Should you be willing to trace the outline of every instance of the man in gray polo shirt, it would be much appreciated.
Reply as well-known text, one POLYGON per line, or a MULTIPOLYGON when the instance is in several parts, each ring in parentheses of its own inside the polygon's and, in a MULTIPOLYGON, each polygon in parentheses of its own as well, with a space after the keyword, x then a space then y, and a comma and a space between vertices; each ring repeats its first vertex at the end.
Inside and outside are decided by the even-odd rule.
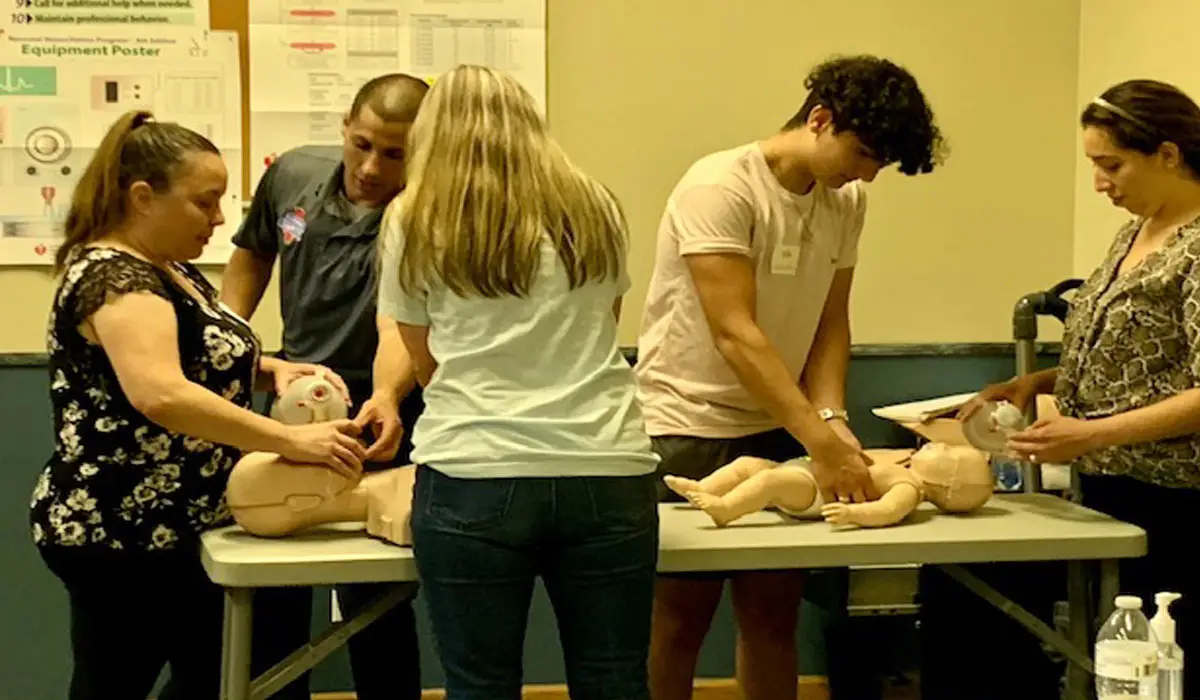
MULTIPOLYGON (((222 300, 244 318, 251 318, 269 282, 276 257, 280 259, 280 298, 283 323, 282 353, 288 360, 325 365, 345 379, 353 401, 352 412, 374 437, 368 448, 368 471, 408 462, 411 428, 422 407, 409 359, 393 321, 376 319, 376 240, 383 209, 404 186, 404 150, 409 128, 428 86, 423 80, 402 74, 388 74, 369 81, 359 90, 345 119, 343 148, 303 146, 282 154, 268 168, 257 187, 248 216, 233 239, 237 247, 224 273, 222 300)), ((348 647, 358 700, 418 698, 421 690, 414 610, 409 600, 351 638, 348 647)), ((308 641, 312 589, 272 589, 256 598, 256 648, 256 673, 308 641)), ((336 588, 341 609, 351 616, 383 590, 378 585, 356 584, 336 588)), ((306 677, 290 685, 280 697, 309 698, 306 677)))

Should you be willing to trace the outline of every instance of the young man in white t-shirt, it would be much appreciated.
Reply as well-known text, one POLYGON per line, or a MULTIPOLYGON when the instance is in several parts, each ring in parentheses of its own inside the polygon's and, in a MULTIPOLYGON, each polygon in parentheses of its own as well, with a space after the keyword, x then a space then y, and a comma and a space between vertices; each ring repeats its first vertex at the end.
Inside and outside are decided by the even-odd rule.
MULTIPOLYGON (((931 171, 940 157, 941 137, 916 79, 893 63, 869 55, 833 59, 815 67, 804 83, 810 92, 801 110, 777 133, 764 140, 705 156, 690 167, 670 196, 659 228, 656 262, 646 301, 636 372, 649 433, 662 460, 659 472, 698 479, 742 455, 781 460, 809 454, 825 499, 862 500, 871 498, 866 459, 849 425, 843 396, 850 346, 848 303, 866 207, 864 182, 871 182, 882 168, 894 163, 907 175, 931 171)), ((690 698, 697 656, 728 577, 732 579, 733 601, 738 622, 738 679, 748 700, 795 698, 797 678, 795 632, 803 581, 802 570, 660 577, 655 605, 650 674, 654 700, 690 698)), ((661 499, 674 498, 664 487, 661 499)))

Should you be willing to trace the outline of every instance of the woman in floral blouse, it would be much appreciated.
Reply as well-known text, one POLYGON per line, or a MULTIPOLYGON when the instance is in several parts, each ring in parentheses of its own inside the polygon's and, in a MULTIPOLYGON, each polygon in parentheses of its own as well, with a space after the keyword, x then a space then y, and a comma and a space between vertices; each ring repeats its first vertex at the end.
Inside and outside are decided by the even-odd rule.
POLYGON ((1156 590, 1176 590, 1184 595, 1171 609, 1178 622, 1181 645, 1200 638, 1200 571, 1190 559, 1194 545, 1192 516, 1200 512, 1200 106, 1174 86, 1144 79, 1117 84, 1090 103, 1082 114, 1083 144, 1094 169, 1094 188, 1135 217, 1120 229, 1103 262, 1076 293, 1066 324, 1060 366, 985 389, 979 399, 1006 398, 1024 407, 1036 393, 1055 393, 1062 416, 1045 419, 1011 438, 1013 452, 1035 463, 1074 463, 1081 472, 1081 490, 1085 505, 1144 528, 1148 537, 1148 556, 1121 562, 1122 589, 1151 601, 1156 590))
POLYGON ((226 186, 226 171, 216 147, 203 137, 175 124, 154 122, 147 113, 130 112, 115 121, 77 184, 56 262, 62 274, 50 316, 48 341, 56 448, 35 486, 31 508, 32 536, 51 571, 62 580, 69 597, 74 661, 70 699, 147 698, 165 664, 170 666, 171 680, 159 698, 216 698, 219 684, 222 596, 199 566, 199 533, 228 520, 223 495, 228 472, 242 451, 263 450, 353 474, 360 470, 364 448, 356 439, 359 427, 349 421, 297 427, 283 425, 250 410, 252 393, 259 381, 283 386, 300 374, 322 369, 261 357, 259 340, 247 324, 218 303, 216 291, 192 264, 223 220, 219 203, 226 186))

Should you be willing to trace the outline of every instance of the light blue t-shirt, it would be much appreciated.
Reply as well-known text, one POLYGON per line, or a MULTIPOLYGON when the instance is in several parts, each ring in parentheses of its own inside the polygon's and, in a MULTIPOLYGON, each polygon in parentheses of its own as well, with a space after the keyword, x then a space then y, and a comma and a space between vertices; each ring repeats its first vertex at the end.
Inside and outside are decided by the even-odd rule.
POLYGON ((591 476, 634 476, 653 472, 658 461, 646 432, 631 367, 619 352, 613 304, 631 286, 622 260, 620 278, 593 282, 571 291, 566 272, 548 236, 542 238, 539 273, 527 297, 460 297, 435 281, 420 294, 405 295, 398 282, 398 256, 403 243, 393 229, 381 259, 379 312, 404 324, 429 327, 428 348, 439 366, 424 391, 425 408, 414 429, 412 460, 455 478, 484 478, 591 476))

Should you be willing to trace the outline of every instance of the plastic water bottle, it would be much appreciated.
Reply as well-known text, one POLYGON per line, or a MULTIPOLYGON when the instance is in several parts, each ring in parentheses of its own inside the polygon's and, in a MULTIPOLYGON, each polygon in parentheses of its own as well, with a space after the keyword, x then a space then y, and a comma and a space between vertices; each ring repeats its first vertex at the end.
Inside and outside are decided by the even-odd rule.
POLYGON ((1021 462, 997 457, 993 457, 991 462, 995 479, 994 490, 1002 492, 1017 492, 1023 490, 1023 474, 1021 462))
POLYGON ((1115 599, 1116 608, 1097 634, 1095 649, 1096 700, 1158 700, 1158 644, 1156 636, 1142 610, 1141 597, 1122 595, 1115 599))

